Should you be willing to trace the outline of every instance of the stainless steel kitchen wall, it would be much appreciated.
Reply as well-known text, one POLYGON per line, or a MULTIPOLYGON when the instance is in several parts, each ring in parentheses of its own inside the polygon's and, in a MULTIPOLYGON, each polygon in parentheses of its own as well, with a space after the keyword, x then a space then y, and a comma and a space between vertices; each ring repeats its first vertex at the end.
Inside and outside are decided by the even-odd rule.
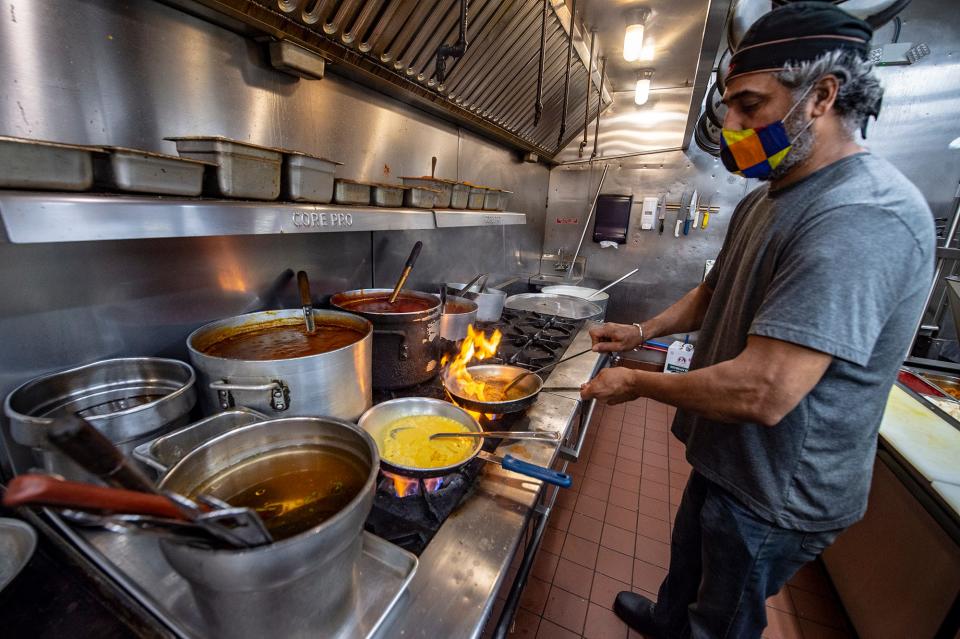
MULTIPOLYGON (((601 193, 633 195, 635 202, 626 244, 613 248, 602 248, 592 240, 593 221, 589 225, 581 254, 586 256, 586 286, 607 283, 638 266, 639 272, 612 290, 607 312, 607 320, 625 322, 640 321, 662 310, 701 281, 705 260, 714 258, 719 251, 733 208, 746 192, 747 180, 729 174, 718 161, 692 145, 687 151, 673 151, 611 161, 601 193), (698 191, 701 203, 719 206, 719 213, 711 215, 707 229, 691 229, 687 236, 674 237, 676 218, 687 211, 666 211, 664 233, 659 235, 656 222, 653 230, 639 231, 640 203, 643 197, 666 196, 667 204, 688 203, 694 189, 698 191)), ((562 247, 568 256, 575 250, 602 172, 603 162, 558 167, 551 174, 544 252, 553 253, 562 247)))
MULTIPOLYGON (((0 134, 84 143, 121 145, 174 153, 174 145, 162 139, 170 135, 214 134, 317 153, 344 162, 337 175, 382 181, 430 172, 430 156, 438 156, 437 174, 515 190, 510 209, 527 214, 528 226, 461 229, 417 234, 425 243, 422 260, 411 281, 415 283, 482 270, 511 272, 520 266, 534 268, 541 244, 548 173, 544 166, 524 164, 510 152, 391 99, 330 74, 321 81, 299 80, 269 68, 263 45, 156 1, 49 0, 5 3, 0 20, 0 134)), ((185 355, 184 340, 190 330, 212 319, 259 307, 297 305, 295 285, 282 277, 287 269, 309 271, 316 296, 391 280, 396 270, 388 256, 408 252, 413 239, 403 233, 351 233, 16 245, 0 240, 0 395, 36 374, 101 358, 128 355, 185 355)))
MULTIPOLYGON (((729 175, 719 162, 691 144, 688 150, 612 160, 603 193, 633 193, 636 198, 667 193, 669 202, 679 201, 682 194, 696 188, 701 196, 720 206, 720 214, 712 216, 709 228, 675 240, 671 234, 676 212, 667 212, 667 229, 662 237, 654 231, 642 231, 638 239, 616 249, 602 249, 591 241, 592 225, 584 244, 589 282, 597 283, 612 279, 638 265, 641 269, 627 287, 615 289, 607 318, 616 321, 636 321, 662 309, 701 279, 705 259, 712 259, 718 252, 733 205, 757 183, 729 175)), ((921 189, 936 217, 951 218, 960 172, 960 149, 949 149, 951 142, 960 147, 960 35, 953 5, 945 2, 914 2, 900 15, 903 21, 899 42, 928 43, 932 54, 912 65, 884 67, 876 69, 886 90, 881 115, 869 128, 864 146, 890 161, 921 189)), ((574 250, 603 166, 596 161, 592 168, 586 164, 563 166, 552 171, 543 251, 551 253, 563 246, 569 253, 574 250), (557 219, 579 219, 579 224, 557 224, 557 219)), ((615 93, 615 105, 601 117, 600 156, 650 150, 666 132, 675 140, 680 133, 665 122, 650 129, 650 139, 636 133, 649 128, 643 118, 659 119, 653 92, 647 106, 635 109, 620 98, 625 94, 615 93), (638 125, 633 128, 631 118, 638 118, 638 125)), ((875 47, 891 41, 893 23, 878 30, 874 38, 875 47)), ((564 158, 576 160, 574 144, 564 151, 564 158)), ((863 232, 869 235, 870 227, 864 223, 863 232)))

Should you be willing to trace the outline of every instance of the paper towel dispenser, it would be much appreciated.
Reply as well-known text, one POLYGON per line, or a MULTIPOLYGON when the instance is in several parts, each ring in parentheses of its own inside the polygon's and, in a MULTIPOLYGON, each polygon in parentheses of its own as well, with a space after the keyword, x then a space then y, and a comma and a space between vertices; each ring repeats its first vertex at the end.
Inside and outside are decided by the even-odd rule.
POLYGON ((612 241, 621 244, 625 244, 628 230, 633 199, 633 195, 602 194, 598 197, 593 236, 593 242, 612 241))

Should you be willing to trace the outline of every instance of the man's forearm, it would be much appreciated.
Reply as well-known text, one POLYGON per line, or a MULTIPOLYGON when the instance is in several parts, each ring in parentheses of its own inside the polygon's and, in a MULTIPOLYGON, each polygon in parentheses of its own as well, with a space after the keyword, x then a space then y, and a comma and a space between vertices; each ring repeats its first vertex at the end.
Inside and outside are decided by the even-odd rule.
POLYGON ((700 328, 712 295, 712 291, 704 285, 700 285, 690 291, 679 300, 661 313, 653 318, 642 323, 645 338, 650 338, 677 333, 694 331, 700 328))
POLYGON ((656 373, 638 370, 633 371, 635 388, 642 389, 642 396, 694 412, 714 421, 734 423, 750 422, 763 423, 772 420, 760 412, 765 403, 760 386, 752 380, 734 371, 731 362, 724 363, 683 374, 656 373))

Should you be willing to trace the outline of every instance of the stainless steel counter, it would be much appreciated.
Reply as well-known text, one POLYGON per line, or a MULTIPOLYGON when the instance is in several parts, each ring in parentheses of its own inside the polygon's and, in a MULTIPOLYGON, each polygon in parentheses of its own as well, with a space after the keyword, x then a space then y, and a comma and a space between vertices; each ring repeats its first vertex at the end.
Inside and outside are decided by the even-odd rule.
MULTIPOLYGON (((464 638, 480 636, 517 547, 522 542, 525 527, 545 485, 540 482, 488 464, 473 495, 447 519, 420 557, 419 568, 406 593, 395 606, 376 636, 380 638, 464 638)), ((516 429, 558 432, 568 437, 574 434, 581 406, 576 392, 543 392, 516 429)), ((604 360, 598 355, 591 353, 562 364, 549 376, 547 387, 577 386, 589 380, 604 360)), ((553 465, 559 460, 560 448, 554 444, 526 441, 499 446, 497 455, 510 454, 540 465, 553 465)), ((595 323, 587 322, 566 352, 576 352, 590 346, 588 331, 595 323)))

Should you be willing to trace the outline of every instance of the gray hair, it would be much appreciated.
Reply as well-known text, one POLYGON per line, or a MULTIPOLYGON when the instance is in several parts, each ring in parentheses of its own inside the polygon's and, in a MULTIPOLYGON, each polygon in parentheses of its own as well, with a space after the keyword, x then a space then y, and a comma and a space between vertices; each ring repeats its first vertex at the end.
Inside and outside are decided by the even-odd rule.
POLYGON ((858 128, 865 135, 867 121, 869 117, 878 115, 883 94, 883 89, 876 75, 872 72, 873 64, 849 52, 840 49, 827 52, 814 60, 798 63, 788 63, 775 76, 785 86, 790 89, 797 100, 818 81, 827 75, 834 75, 840 82, 837 96, 833 107, 851 136, 858 128))

